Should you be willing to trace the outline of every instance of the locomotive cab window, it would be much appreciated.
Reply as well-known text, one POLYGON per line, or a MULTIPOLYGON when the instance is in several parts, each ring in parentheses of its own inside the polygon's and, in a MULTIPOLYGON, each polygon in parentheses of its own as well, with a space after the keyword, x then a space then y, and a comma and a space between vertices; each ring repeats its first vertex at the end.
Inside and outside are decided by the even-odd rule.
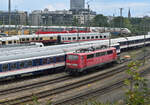
POLYGON ((78 60, 78 56, 76 55, 67 55, 67 59, 70 60, 78 60))

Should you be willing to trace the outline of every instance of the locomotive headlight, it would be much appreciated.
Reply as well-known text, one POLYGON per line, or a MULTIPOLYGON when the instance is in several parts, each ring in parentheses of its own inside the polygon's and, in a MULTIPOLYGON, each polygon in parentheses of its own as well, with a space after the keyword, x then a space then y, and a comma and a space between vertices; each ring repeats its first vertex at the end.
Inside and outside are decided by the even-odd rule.
POLYGON ((79 66, 76 64, 72 64, 72 66, 79 66))
POLYGON ((72 65, 70 63, 66 63, 66 65, 72 65))

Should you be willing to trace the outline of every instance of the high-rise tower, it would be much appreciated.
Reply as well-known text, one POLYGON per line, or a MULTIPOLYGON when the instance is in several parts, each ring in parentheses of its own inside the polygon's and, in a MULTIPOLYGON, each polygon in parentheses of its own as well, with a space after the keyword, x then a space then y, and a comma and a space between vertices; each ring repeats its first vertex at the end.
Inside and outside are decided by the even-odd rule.
POLYGON ((70 9, 73 10, 85 9, 85 0, 70 0, 70 9))

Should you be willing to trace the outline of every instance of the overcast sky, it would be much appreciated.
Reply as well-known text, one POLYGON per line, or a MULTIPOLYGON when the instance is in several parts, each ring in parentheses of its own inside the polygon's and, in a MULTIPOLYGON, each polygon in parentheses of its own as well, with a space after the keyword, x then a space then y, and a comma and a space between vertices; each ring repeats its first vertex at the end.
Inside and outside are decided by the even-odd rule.
MULTIPOLYGON (((129 8, 131 9, 131 12, 132 16, 141 16, 145 15, 150 14, 150 0, 91 0, 90 4, 90 8, 98 13, 104 14, 104 15, 108 16, 112 16, 114 13, 116 17, 117 16, 119 15, 119 8, 124 8, 123 11, 123 15, 126 16, 129 8)), ((28 11, 30 12, 34 10, 40 10, 46 8, 48 8, 50 10, 61 10, 66 9, 67 11, 70 7, 70 0, 12 0, 12 10, 16 10, 15 9, 22 11, 28 11)), ((0 10, 4 10, 7 11, 8 9, 8 0, 0 0, 0 10)), ((86 0, 87 3, 88 0, 86 0)), ((86 6, 87 8, 87 5, 86 6)))

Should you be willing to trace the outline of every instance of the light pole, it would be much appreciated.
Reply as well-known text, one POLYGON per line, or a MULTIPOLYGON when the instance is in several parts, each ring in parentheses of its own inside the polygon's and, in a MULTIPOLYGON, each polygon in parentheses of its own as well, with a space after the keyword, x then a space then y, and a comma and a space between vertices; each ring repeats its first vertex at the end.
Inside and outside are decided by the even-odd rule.
POLYGON ((9 19, 9 27, 8 36, 10 34, 10 30, 11 20, 11 0, 9 0, 8 3, 8 7, 9 19))
POLYGON ((123 15, 122 14, 123 8, 120 8, 120 33, 122 36, 122 31, 123 19, 123 15))

